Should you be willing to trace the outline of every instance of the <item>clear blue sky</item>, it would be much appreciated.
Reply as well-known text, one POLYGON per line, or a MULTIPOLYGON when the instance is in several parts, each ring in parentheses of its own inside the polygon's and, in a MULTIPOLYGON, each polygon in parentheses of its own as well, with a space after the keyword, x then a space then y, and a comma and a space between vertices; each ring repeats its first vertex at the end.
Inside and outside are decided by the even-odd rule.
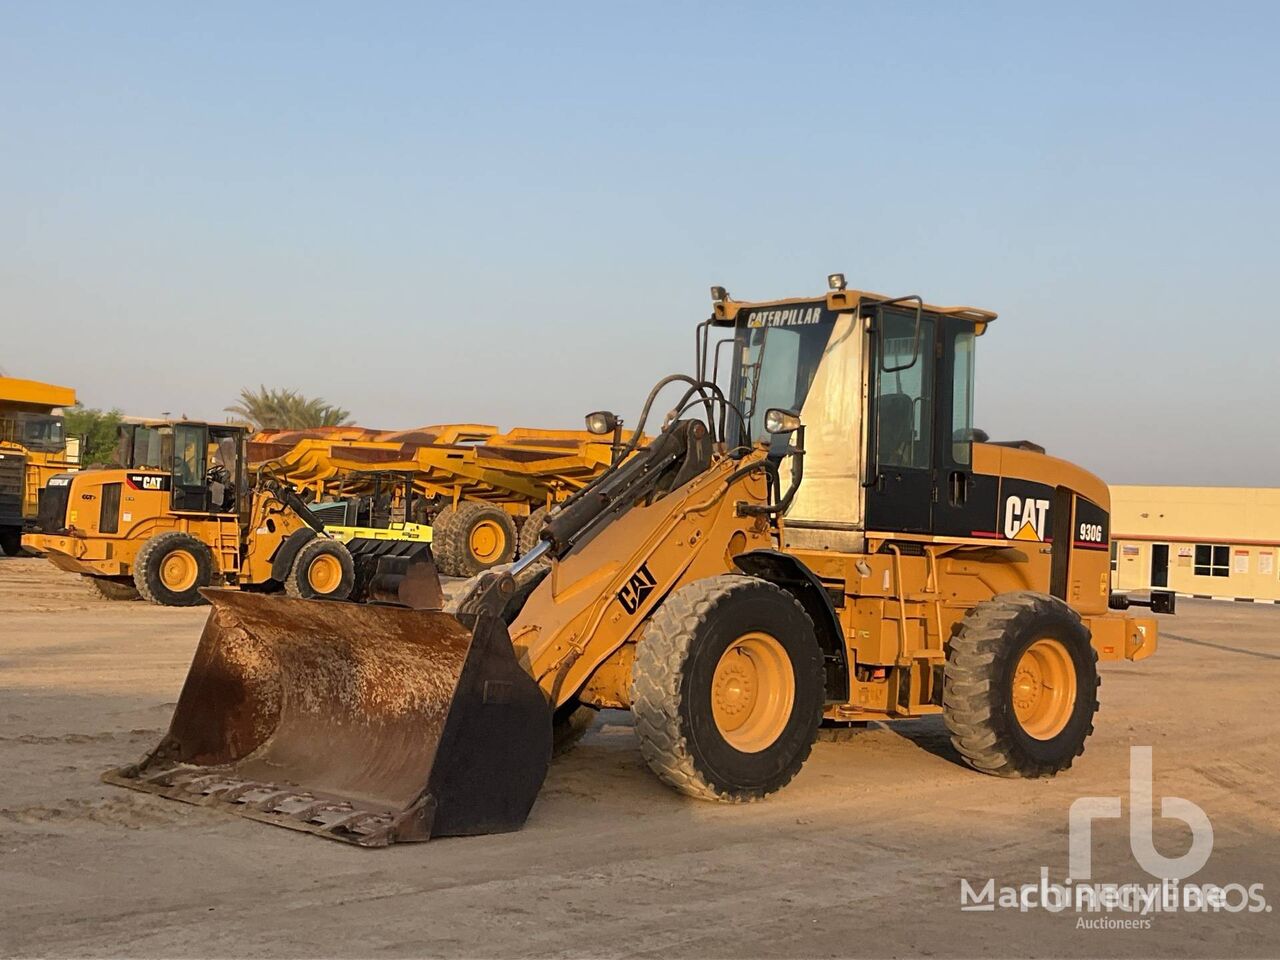
POLYGON ((608 407, 632 414, 653 380, 691 365, 693 325, 707 315, 712 282, 745 299, 819 293, 832 270, 871 290, 988 307, 1002 314, 980 345, 977 422, 998 438, 1029 437, 1117 482, 1280 484, 1280 325, 1272 315, 1280 249, 1276 176, 1280 129, 1279 7, 1273 4, 453 4, 95 4, 7 2, 0 6, 0 365, 10 374, 72 384, 89 405, 217 418, 243 384, 292 386, 351 408, 362 423, 391 427, 455 420, 575 427, 586 410, 608 407))

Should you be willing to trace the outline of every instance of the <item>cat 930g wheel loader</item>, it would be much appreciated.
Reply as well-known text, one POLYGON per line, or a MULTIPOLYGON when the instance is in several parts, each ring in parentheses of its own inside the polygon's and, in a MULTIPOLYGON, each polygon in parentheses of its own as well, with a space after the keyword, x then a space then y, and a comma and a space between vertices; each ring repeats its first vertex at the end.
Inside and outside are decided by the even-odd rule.
MULTIPOLYGON (((453 610, 357 605, 209 590, 213 608, 166 737, 143 761, 105 774, 110 782, 365 846, 520 828, 544 780, 556 728, 583 706, 632 709, 643 756, 659 778, 688 796, 728 802, 757 801, 787 784, 803 766, 821 725, 942 715, 961 756, 977 770, 1005 777, 1049 777, 1071 766, 1094 728, 1100 659, 1143 659, 1156 650, 1156 623, 1109 609, 1109 497, 1103 481, 1026 443, 977 443, 971 421, 975 340, 996 317, 992 312, 853 291, 835 274, 825 296, 763 303, 737 302, 713 287, 714 314, 699 328, 697 374, 660 380, 615 465, 548 515, 536 547, 511 568, 475 577, 453 610), (638 448, 655 398, 667 386, 680 392, 655 439, 638 448)), ((616 430, 617 418, 602 412, 587 418, 596 432, 616 430)))

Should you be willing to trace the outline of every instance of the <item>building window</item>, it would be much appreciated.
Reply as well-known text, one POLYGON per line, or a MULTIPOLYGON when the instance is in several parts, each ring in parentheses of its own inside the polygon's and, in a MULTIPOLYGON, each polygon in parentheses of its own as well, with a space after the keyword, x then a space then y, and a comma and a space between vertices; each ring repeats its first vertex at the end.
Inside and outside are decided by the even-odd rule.
POLYGON ((1112 571, 1115 572, 1118 567, 1118 543, 1113 540, 1110 545, 1110 566, 1112 571))
POLYGON ((1228 577, 1230 573, 1230 551, 1228 546, 1222 545, 1196 544, 1195 548, 1194 561, 1194 575, 1201 576, 1228 577))

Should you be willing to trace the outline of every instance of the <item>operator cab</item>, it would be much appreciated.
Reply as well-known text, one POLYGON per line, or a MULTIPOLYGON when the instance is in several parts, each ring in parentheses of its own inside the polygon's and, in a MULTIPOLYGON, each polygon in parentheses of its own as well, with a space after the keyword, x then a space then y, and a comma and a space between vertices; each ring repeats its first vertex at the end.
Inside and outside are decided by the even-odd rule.
POLYGON ((132 424, 121 427, 119 453, 120 462, 129 470, 152 471, 166 473, 164 488, 171 491, 171 509, 176 512, 222 514, 243 512, 239 500, 247 490, 244 456, 245 427, 229 424, 216 425, 190 421, 132 424))
POLYGON ((16 443, 31 451, 46 453, 62 453, 66 446, 66 440, 63 416, 55 414, 40 413, 21 411, 6 412, 0 420, 0 440, 16 443))
MULTIPOLYGON (((803 483, 786 516, 787 540, 797 546, 846 550, 858 547, 864 531, 939 533, 960 527, 972 482, 974 339, 996 315, 973 307, 931 307, 916 297, 891 298, 844 289, 843 278, 835 274, 826 297, 761 303, 734 302, 718 287, 712 325, 732 326, 732 335, 700 353, 702 364, 713 353, 713 377, 728 377, 728 394, 742 413, 735 444, 746 445, 765 439, 764 416, 771 407, 796 411, 806 429, 803 483)), ((775 456, 785 456, 788 438, 768 439, 775 456)))

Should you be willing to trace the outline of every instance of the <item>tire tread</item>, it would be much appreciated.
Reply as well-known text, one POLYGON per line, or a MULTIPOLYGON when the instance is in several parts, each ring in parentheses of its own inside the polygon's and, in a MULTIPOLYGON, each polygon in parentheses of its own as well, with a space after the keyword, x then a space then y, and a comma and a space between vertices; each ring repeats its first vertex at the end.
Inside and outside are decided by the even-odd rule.
MULTIPOLYGON (((664 782, 687 796, 720 802, 737 803, 759 801, 791 780, 809 757, 813 740, 809 739, 776 784, 767 789, 743 793, 727 791, 715 785, 699 765, 683 732, 680 714, 683 669, 700 626, 710 618, 718 605, 730 600, 736 590, 765 583, 752 577, 727 574, 703 579, 674 592, 653 614, 639 643, 633 667, 631 699, 643 757, 656 775, 664 782)), ((804 609, 791 595, 771 584, 765 584, 778 593, 778 602, 792 604, 808 623, 813 623, 804 609)), ((821 698, 811 724, 815 734, 821 718, 821 698)), ((820 662, 816 681, 821 689, 822 679, 820 662)))
POLYGON ((514 523, 507 512, 489 503, 464 500, 453 506, 445 507, 433 520, 432 553, 440 571, 448 576, 469 577, 484 571, 473 559, 468 548, 467 532, 478 515, 492 513, 501 517, 508 542, 504 555, 492 566, 499 566, 514 559, 518 539, 514 523))
MULTIPOLYGON (((1002 691, 997 689, 996 674, 1001 653, 1007 649, 1011 632, 1018 630, 1020 621, 1030 620, 1052 608, 1054 614, 1073 620, 1083 628, 1078 614, 1060 599, 1030 590, 1002 594, 976 605, 963 619, 948 644, 944 681, 944 718, 952 744, 970 766, 993 775, 1010 778, 1046 778, 1071 767, 1073 760, 1083 753, 1085 740, 1093 733, 1092 718, 1075 753, 1054 763, 1032 760, 1019 751, 1013 735, 1000 720, 1002 691)), ((1088 645, 1094 664, 1093 712, 1097 711, 1096 649, 1088 645)))
MULTIPOLYGON (((207 604, 207 600, 197 592, 190 598, 174 603, 167 603, 156 595, 153 587, 150 567, 152 556, 167 544, 179 542, 194 553, 204 552, 212 575, 213 561, 212 553, 206 545, 195 537, 181 531, 167 531, 151 538, 144 543, 135 556, 134 569, 134 581, 141 599, 154 604, 164 606, 197 606, 207 604)), ((154 571, 157 583, 159 579, 159 571, 154 571)), ((209 586, 205 583, 196 586, 209 586)))

